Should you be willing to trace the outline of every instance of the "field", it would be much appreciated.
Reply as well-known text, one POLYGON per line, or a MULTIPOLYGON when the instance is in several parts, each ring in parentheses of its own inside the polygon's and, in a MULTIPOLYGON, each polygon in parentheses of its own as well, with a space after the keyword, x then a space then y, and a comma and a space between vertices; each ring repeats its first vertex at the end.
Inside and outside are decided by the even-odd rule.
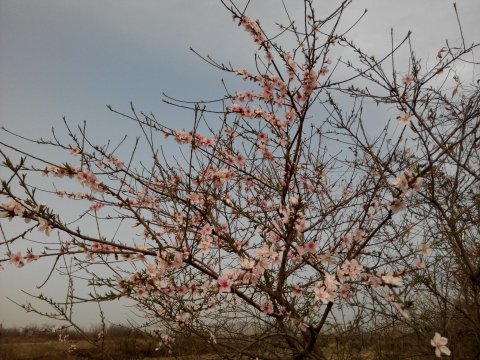
POLYGON ((44 332, 33 329, 29 329, 25 331, 11 330, 3 330, 0 334, 0 360, 27 359, 60 359, 64 360, 83 359, 153 359, 168 358, 166 349, 155 350, 157 345, 155 341, 146 339, 147 338, 137 335, 133 335, 126 333, 115 336, 111 336, 103 341, 91 342, 81 339, 77 336, 70 334, 66 341, 59 341, 59 333, 48 332, 44 332))
MULTIPOLYGON (((0 360, 33 359, 71 360, 78 359, 113 359, 117 360, 138 359, 162 359, 207 360, 221 358, 207 343, 191 336, 178 338, 170 353, 165 347, 157 349, 157 341, 139 333, 133 333, 126 330, 108 331, 105 339, 101 339, 96 342, 88 342, 71 333, 65 342, 59 340, 59 333, 41 331, 36 328, 29 328, 22 331, 14 329, 1 329, 0 334, 0 360)), ((384 336, 359 335, 348 337, 324 337, 322 343, 327 345, 322 349, 326 359, 337 360, 368 360, 433 359, 433 353, 426 347, 419 347, 412 336, 384 336)), ((63 332, 62 337, 67 334, 63 332)))

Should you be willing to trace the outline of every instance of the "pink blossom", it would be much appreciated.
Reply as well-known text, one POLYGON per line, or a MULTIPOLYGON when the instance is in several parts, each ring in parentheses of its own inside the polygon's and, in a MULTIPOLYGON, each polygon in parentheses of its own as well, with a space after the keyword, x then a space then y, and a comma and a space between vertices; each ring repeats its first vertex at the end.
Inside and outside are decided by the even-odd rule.
POLYGON ((246 16, 242 16, 240 19, 240 24, 243 25, 245 30, 250 33, 254 41, 258 44, 266 47, 270 44, 265 44, 266 39, 260 26, 258 20, 254 21, 246 16))
POLYGON ((368 284, 370 286, 375 287, 379 286, 382 282, 380 278, 374 275, 368 275, 367 285, 368 284))
POLYGON ((392 211, 392 214, 396 214, 405 210, 406 210, 407 206, 406 205, 402 200, 395 198, 392 202, 390 206, 390 210, 392 211))
POLYGON ((1 211, 0 213, 0 217, 10 217, 12 212, 14 215, 21 216, 25 210, 25 208, 17 201, 13 199, 12 199, 6 203, 1 204, 0 207, 7 211, 1 211))
POLYGON ((413 186, 411 186, 414 191, 418 191, 423 185, 424 179, 422 177, 418 177, 412 185, 413 186))
POLYGON ((94 252, 100 251, 102 248, 102 244, 98 242, 92 241, 91 244, 91 250, 94 252))
POLYGON ((348 248, 351 243, 352 239, 352 237, 350 235, 346 234, 342 237, 342 241, 344 245, 344 246, 348 248))
POLYGON ((315 89, 317 85, 317 73, 314 69, 310 69, 304 71, 302 82, 304 93, 305 98, 309 97, 311 94, 315 89))
POLYGON ((235 96, 234 98, 239 100, 240 101, 244 101, 245 97, 245 93, 241 91, 237 91, 235 96))
POLYGON ((362 267, 355 258, 351 260, 346 260, 342 266, 341 268, 344 272, 350 276, 354 276, 360 274, 363 268, 362 267))
POLYGON ((407 114, 407 113, 402 111, 397 117, 397 119, 401 124, 406 125, 410 122, 411 115, 407 114))
POLYGON ((303 290, 299 285, 295 284, 292 287, 292 292, 293 296, 299 296, 303 294, 303 290))
POLYGON ((255 261, 247 258, 241 258, 239 261, 242 268, 247 270, 252 269, 255 265, 255 261))
POLYGON ((315 295, 315 300, 321 301, 324 305, 330 302, 333 302, 335 298, 335 294, 334 290, 330 289, 328 289, 324 286, 321 285, 322 282, 318 282, 315 287, 314 289, 315 295))
POLYGON ((260 308, 263 313, 268 314, 273 313, 274 309, 273 304, 271 301, 264 301, 266 302, 262 303, 260 308))
POLYGON ((384 284, 394 286, 403 286, 403 283, 401 278, 399 277, 394 277, 392 273, 388 273, 381 277, 384 283, 384 284))
POLYGON ((303 256, 305 253, 305 248, 303 246, 299 245, 298 245, 296 249, 299 256, 303 256))
POLYGON ((39 218, 38 221, 38 230, 41 231, 43 231, 48 237, 50 234, 52 229, 47 219, 39 218))
POLYGON ((357 229, 356 229, 353 235, 353 240, 354 240, 358 243, 364 242, 363 241, 365 237, 365 231, 363 229, 359 228, 357 229))
POLYGON ((424 269, 426 268, 426 264, 422 261, 420 259, 416 259, 415 264, 415 268, 418 269, 424 269))
POLYGON ((418 250, 421 254, 421 255, 425 256, 429 254, 432 250, 432 249, 428 243, 423 243, 418 246, 418 250))
POLYGON ((442 353, 448 356, 450 356, 451 352, 449 348, 446 346, 448 342, 448 340, 446 337, 442 337, 439 333, 436 332, 434 337, 431 341, 431 345, 436 348, 435 349, 435 353, 436 357, 441 357, 442 353))
POLYGON ((272 247, 267 247, 269 246, 265 245, 264 246, 256 251, 256 255, 258 259, 266 259, 264 260, 271 259, 275 259, 278 254, 276 251, 274 251, 272 247))
POLYGON ((323 66, 320 71, 320 73, 319 71, 320 75, 325 76, 329 71, 329 70, 327 66, 323 66))
POLYGON ((90 183, 95 182, 96 179, 94 174, 92 172, 85 169, 83 169, 77 173, 77 177, 80 181, 82 183, 90 183))
POLYGON ((305 251, 308 253, 315 253, 317 250, 317 243, 312 240, 312 241, 307 242, 305 245, 305 251))
POLYGON ((200 233, 202 239, 209 238, 212 233, 213 229, 211 225, 209 224, 205 224, 199 232, 199 235, 200 233))
POLYGON ((76 147, 71 147, 69 151, 70 154, 75 156, 76 155, 80 153, 80 149, 79 148, 75 146, 76 147))
POLYGON ((406 74, 402 77, 402 81, 405 85, 409 85, 413 80, 413 76, 410 74, 406 74))
POLYGON ((337 280, 335 275, 326 273, 324 278, 323 283, 326 289, 331 291, 335 291, 340 283, 337 280))
POLYGON ((246 161, 245 157, 241 155, 237 155, 235 158, 235 160, 236 164, 240 167, 244 167, 246 165, 246 161))
MULTIPOLYGON (((241 75, 243 76, 243 80, 246 80, 251 76, 247 69, 241 68, 239 68, 237 67, 232 69, 236 74, 241 75)), ((248 97, 248 92, 247 95, 248 97)))
POLYGON ((264 132, 260 131, 257 136, 261 143, 266 144, 270 143, 269 142, 269 138, 268 137, 264 132))
POLYGON ((399 311, 401 315, 407 319, 411 318, 410 317, 410 314, 407 309, 405 305, 403 303, 399 302, 392 302, 393 306, 399 311))
POLYGON ((294 197, 290 197, 289 200, 290 204, 293 206, 295 206, 299 204, 299 202, 298 198, 294 197))
POLYGON ((104 208, 104 204, 99 202, 92 202, 89 208, 92 211, 96 211, 102 208, 103 206, 104 208))
POLYGON ((352 294, 350 290, 350 285, 348 284, 343 284, 339 289, 339 293, 342 298, 347 300, 351 298, 352 296, 352 294))
POLYGON ((297 234, 299 235, 303 233, 305 229, 306 222, 304 216, 300 217, 295 220, 294 227, 296 231, 297 234))
POLYGON ((109 159, 115 166, 117 170, 119 170, 123 168, 124 166, 123 162, 119 160, 116 156, 112 155, 109 159))
POLYGON ((243 105, 239 104, 233 104, 229 107, 229 111, 232 112, 242 112, 243 109, 243 105))
POLYGON ((231 288, 232 282, 231 276, 227 275, 223 275, 217 279, 218 287, 220 293, 227 293, 231 292, 231 288))
POLYGON ((328 251, 323 254, 319 255, 319 258, 320 260, 323 265, 330 265, 335 264, 335 259, 329 251, 328 251))
POLYGON ((28 252, 27 255, 24 256, 24 258, 28 263, 36 260, 39 258, 39 255, 35 255, 31 252, 28 252))
POLYGON ((175 138, 178 143, 183 144, 187 144, 191 143, 193 139, 190 133, 187 132, 182 130, 175 130, 175 138))
POLYGON ((191 315, 187 313, 183 313, 176 316, 176 321, 180 324, 184 324, 189 320, 190 316, 191 315))
POLYGON ((401 190, 402 194, 404 194, 408 191, 409 185, 407 177, 406 178, 405 174, 401 174, 403 175, 400 175, 394 180, 392 184, 401 190))
POLYGON ((14 254, 11 254, 10 259, 10 263, 14 264, 16 267, 20 268, 24 266, 23 258, 21 254, 21 252, 18 252, 14 254))
POLYGON ((145 286, 139 286, 136 291, 136 295, 140 297, 144 297, 148 296, 148 292, 145 286))

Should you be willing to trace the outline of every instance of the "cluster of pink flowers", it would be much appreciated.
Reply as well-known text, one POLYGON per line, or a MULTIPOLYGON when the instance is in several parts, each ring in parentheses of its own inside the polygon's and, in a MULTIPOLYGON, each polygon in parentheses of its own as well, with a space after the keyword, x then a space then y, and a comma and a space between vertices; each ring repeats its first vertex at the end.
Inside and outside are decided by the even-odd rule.
MULTIPOLYGON (((263 110, 257 106, 252 109, 251 107, 245 106, 241 103, 245 102, 249 103, 256 99, 263 101, 268 104, 276 104, 282 107, 285 103, 288 90, 288 85, 277 75, 247 76, 247 78, 261 85, 262 91, 258 93, 255 93, 251 91, 241 92, 237 92, 236 95, 231 98, 234 103, 227 109, 233 113, 237 113, 245 117, 258 119, 263 118, 273 125, 282 128, 286 128, 283 124, 273 112, 263 110)), ((233 70, 245 78, 245 74, 249 74, 247 70, 236 68, 233 70)))
POLYGON ((284 54, 284 60, 286 64, 286 67, 288 78, 290 81, 294 79, 295 77, 296 72, 297 64, 293 58, 293 56, 291 52, 288 52, 284 54))
POLYGON ((16 267, 20 268, 24 266, 23 258, 21 254, 21 252, 16 252, 18 253, 11 254, 10 259, 10 263, 14 264, 16 267))
POLYGON ((23 256, 22 257, 21 252, 13 253, 10 256, 10 263, 19 268, 23 267, 24 265, 24 260, 28 261, 26 262, 31 262, 36 260, 40 257, 38 255, 34 255, 30 250, 27 254, 28 255, 23 256))
POLYGON ((406 125, 410 122, 411 116, 412 115, 410 115, 404 111, 402 111, 397 117, 398 122, 404 125, 406 125))
POLYGON ((184 260, 190 255, 186 251, 182 252, 170 250, 169 251, 165 250, 166 251, 158 251, 156 259, 158 267, 168 269, 176 269, 182 266, 184 260))
POLYGON ((5 203, 1 203, 0 207, 3 211, 0 211, 0 218, 19 216, 23 216, 24 212, 26 211, 25 207, 19 202, 13 199, 12 199, 5 203))
POLYGON ((111 155, 108 159, 108 161, 112 163, 115 167, 117 170, 121 170, 124 166, 123 162, 120 160, 115 155, 111 155))
POLYGON ((402 174, 398 176, 392 184, 401 190, 401 195, 399 196, 404 196, 410 188, 414 191, 418 191, 423 185, 423 178, 414 176, 411 171, 407 170, 405 170, 402 174))
POLYGON ((412 74, 406 74, 402 77, 402 81, 404 85, 409 85, 414 79, 414 78, 412 74))
POLYGON ((287 226, 291 226, 294 231, 294 234, 298 236, 302 234, 305 230, 306 222, 305 215, 301 211, 293 210, 288 206, 280 206, 278 211, 281 216, 281 222, 287 226))
POLYGON ((230 112, 235 112, 239 113, 243 112, 243 105, 241 104, 234 104, 230 106, 229 109, 230 112))
POLYGON ((203 170, 201 175, 198 179, 199 183, 206 182, 212 182, 216 188, 220 188, 225 182, 231 179, 234 175, 232 169, 228 168, 220 169, 213 167, 208 167, 203 170))
POLYGON ((45 234, 45 235, 49 236, 52 230, 52 228, 48 220, 47 220, 43 218, 38 218, 38 229, 39 231, 43 231, 45 234))
POLYGON ((384 284, 392 286, 403 286, 403 282, 401 278, 399 277, 394 276, 392 273, 388 273, 384 275, 381 278, 384 284))
POLYGON ((8 217, 12 218, 15 216, 23 217, 26 223, 29 223, 32 219, 36 219, 38 223, 38 230, 44 232, 48 237, 50 234, 52 229, 51 225, 48 220, 42 217, 36 215, 37 212, 41 212, 44 208, 46 206, 42 204, 33 209, 34 210, 29 210, 25 207, 17 200, 12 199, 6 203, 1 204, 0 208, 3 209, 0 213, 0 218, 8 217))
POLYGON ((303 246, 299 244, 296 246, 296 250, 299 256, 302 256, 312 254, 316 254, 317 248, 317 243, 313 240, 311 240, 307 242, 303 246))
POLYGON ((237 75, 241 75, 244 81, 245 80, 246 80, 252 77, 252 76, 248 70, 244 68, 243 68, 236 67, 231 70, 237 74, 237 75))
POLYGON ((274 312, 274 306, 272 302, 273 301, 268 300, 268 301, 263 302, 260 307, 261 311, 266 314, 270 314, 274 312))
POLYGON ((240 19, 239 23, 241 24, 248 33, 250 33, 255 43, 256 43, 265 49, 266 53, 266 57, 268 61, 272 61, 271 48, 271 44, 265 40, 266 38, 259 24, 258 20, 254 21, 246 16, 244 14, 240 19))
POLYGON ((79 147, 75 146, 69 149, 69 153, 74 156, 75 156, 81 153, 81 151, 79 147))
POLYGON ((394 215, 395 214, 402 211, 406 209, 407 207, 405 203, 402 199, 407 193, 410 188, 414 191, 418 191, 423 185, 423 177, 415 177, 410 170, 406 170, 398 176, 392 183, 396 188, 400 190, 398 197, 394 198, 390 205, 390 209, 394 215))
POLYGON ((200 238, 200 248, 203 253, 207 253, 209 251, 213 238, 212 234, 213 228, 211 225, 207 224, 200 229, 198 233, 200 238))
POLYGON ((245 167, 246 163, 246 157, 240 154, 236 155, 231 153, 227 148, 224 152, 225 160, 226 163, 230 166, 236 165, 240 168, 241 168, 245 167))
POLYGON ((231 287, 233 283, 233 278, 234 274, 231 272, 221 276, 217 279, 218 287, 218 291, 221 293, 227 293, 231 292, 231 287))
POLYGON ((62 178, 66 176, 72 178, 79 170, 80 172, 80 168, 72 165, 67 164, 66 163, 64 167, 63 167, 51 165, 46 167, 45 171, 44 169, 45 174, 50 174, 56 177, 62 178))
MULTIPOLYGON (((205 147, 212 147, 214 143, 214 140, 199 133, 192 130, 188 131, 180 130, 175 130, 174 135, 177 142, 181 144, 192 144, 195 146, 207 148, 205 147)), ((165 134, 170 135, 169 132, 165 134)))
MULTIPOLYGON (((61 178, 67 176, 71 178, 75 176, 79 180, 81 184, 89 187, 92 191, 97 192, 104 192, 104 186, 90 170, 76 166, 65 163, 63 167, 51 165, 44 169, 44 174, 52 174, 53 176, 61 178)), ((117 159, 116 164, 120 167, 121 162, 117 159)))
POLYGON ((92 252, 107 253, 112 253, 120 251, 121 250, 117 247, 111 244, 106 244, 94 241, 91 241, 90 244, 91 247, 90 248, 92 252))
POLYGON ((304 71, 302 83, 303 87, 303 93, 302 100, 305 101, 312 93, 315 89, 318 83, 317 82, 318 73, 313 69, 307 69, 304 71))
POLYGON ((361 264, 355 259, 351 259, 353 260, 345 260, 341 267, 342 272, 347 275, 351 277, 358 275, 362 272, 363 268, 361 264))
POLYGON ((406 203, 400 199, 396 198, 395 198, 390 205, 390 209, 392 212, 392 214, 396 214, 403 211, 407 209, 406 203))
POLYGON ((185 252, 167 251, 158 252, 155 263, 146 265, 146 277, 141 273, 136 272, 126 279, 118 278, 118 285, 121 291, 129 296, 133 294, 138 297, 147 297, 152 294, 159 291, 167 295, 175 294, 179 296, 189 293, 195 292, 198 286, 197 282, 193 281, 189 283, 178 286, 166 282, 165 279, 169 276, 168 272, 180 268, 189 254, 185 252), (136 290, 132 294, 132 289, 136 290))
POLYGON ((321 302, 325 304, 329 302, 333 302, 335 300, 336 292, 340 283, 337 281, 335 276, 327 273, 324 277, 324 279, 316 283, 314 290, 316 300, 321 302))

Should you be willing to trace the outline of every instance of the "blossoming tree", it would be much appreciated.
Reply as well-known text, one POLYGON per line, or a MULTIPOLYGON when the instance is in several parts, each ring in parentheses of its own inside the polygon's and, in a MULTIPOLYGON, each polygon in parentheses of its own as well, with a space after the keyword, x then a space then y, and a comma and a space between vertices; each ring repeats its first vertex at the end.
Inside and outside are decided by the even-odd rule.
MULTIPOLYGON (((10 159, 14 152, 22 154, 21 148, 2 143, 3 166, 2 189, 1 217, 25 219, 26 230, 2 241, 6 256, 1 261, 20 267, 33 260, 73 258, 72 269, 79 270, 90 277, 91 302, 131 298, 145 315, 149 326, 156 326, 161 344, 170 348, 177 333, 191 333, 206 339, 218 352, 265 358, 323 358, 320 336, 342 314, 350 319, 362 319, 366 312, 388 312, 407 321, 417 316, 410 303, 410 279, 426 267, 422 257, 429 249, 417 232, 428 219, 417 215, 424 202, 426 188, 435 182, 436 165, 453 158, 469 119, 447 128, 432 123, 432 114, 442 106, 447 106, 461 88, 457 77, 457 92, 447 94, 437 81, 451 81, 453 64, 471 52, 472 47, 444 48, 439 53, 436 65, 424 70, 412 55, 400 71, 393 60, 409 41, 410 33, 379 60, 366 54, 347 37, 354 24, 343 22, 342 15, 350 1, 344 2, 328 16, 318 17, 311 0, 304 0, 304 19, 280 25, 280 34, 270 35, 233 2, 224 4, 235 20, 252 38, 258 48, 255 70, 216 63, 212 58, 203 58, 211 65, 243 80, 246 88, 231 92, 218 101, 189 103, 167 98, 167 102, 191 109, 194 115, 191 129, 172 129, 152 115, 137 112, 132 106, 131 113, 114 112, 137 123, 150 156, 137 153, 137 142, 130 158, 120 159, 114 148, 93 144, 81 129, 77 134, 68 128, 71 142, 37 141, 71 154, 71 161, 59 164, 28 153, 17 162, 10 159), (76 221, 66 221, 54 203, 41 200, 47 193, 83 206, 76 221), (23 245, 33 232, 42 232, 45 238, 58 234, 59 241, 36 251, 23 245), (37 172, 57 182, 56 188, 46 189, 31 184, 28 179, 37 172), (181 150, 175 155, 165 153, 157 142, 176 141, 181 150), (372 100, 383 112, 381 116, 363 115, 372 100), (108 225, 120 229, 115 237, 103 235, 108 225), (81 184, 80 192, 70 183, 81 184)), ((449 354, 445 339, 438 333, 432 341, 437 355, 449 354)))

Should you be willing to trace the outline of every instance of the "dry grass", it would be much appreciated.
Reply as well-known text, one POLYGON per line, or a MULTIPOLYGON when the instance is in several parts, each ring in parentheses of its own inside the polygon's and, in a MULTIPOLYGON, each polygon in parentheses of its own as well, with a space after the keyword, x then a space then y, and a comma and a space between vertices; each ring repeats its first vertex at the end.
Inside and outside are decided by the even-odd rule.
POLYGON ((113 339, 106 340, 102 346, 93 344, 85 340, 77 340, 74 336, 70 336, 72 340, 65 342, 58 341, 58 334, 52 333, 44 333, 6 334, 3 332, 0 336, 0 360, 26 359, 30 360, 37 359, 67 360, 80 359, 105 359, 109 356, 113 359, 137 359, 152 358, 159 355, 155 350, 155 343, 144 339, 128 336, 124 336, 113 339), (74 351, 68 351, 73 344, 77 349, 74 351))
MULTIPOLYGON (((107 333, 106 339, 95 344, 79 338, 71 333, 68 342, 59 342, 59 333, 43 332, 35 328, 32 328, 22 332, 14 329, 0 329, 0 360, 31 360, 50 359, 54 360, 103 359, 125 360, 136 359, 176 359, 193 360, 198 359, 207 360, 214 359, 215 355, 208 353, 212 351, 201 342, 191 338, 179 339, 171 354, 165 347, 155 351, 158 343, 155 339, 151 339, 138 333, 133 333, 128 331, 116 329, 107 333), (68 351, 73 344, 77 348, 73 351, 68 351)), ((91 338, 96 338, 92 333, 91 338)))
MULTIPOLYGON (((125 360, 130 359, 155 359, 211 360, 219 358, 204 341, 188 336, 178 338, 170 355, 165 347, 155 351, 157 342, 140 334, 127 331, 109 331, 103 343, 92 344, 71 334, 70 341, 63 343, 58 340, 58 333, 42 332, 35 329, 21 333, 14 330, 0 329, 0 360, 17 360, 50 359, 54 360, 103 359, 125 360), (70 345, 76 345, 76 351, 69 352, 70 345)), ((433 350, 423 341, 412 334, 386 333, 380 334, 370 334, 366 333, 352 334, 348 336, 324 336, 319 339, 319 344, 327 360, 424 360, 433 358, 433 350)), ((471 351, 466 352, 470 340, 466 339, 461 347, 463 351, 457 351, 454 359, 469 360, 476 359, 471 351)))
MULTIPOLYGON (((23 359, 27 360, 40 359, 64 360, 85 359, 105 359, 109 357, 116 360, 129 359, 160 359, 209 360, 218 359, 216 355, 212 354, 210 349, 201 343, 186 339, 181 339, 173 349, 173 354, 168 354, 165 348, 155 352, 156 343, 141 337, 123 334, 105 340, 103 347, 103 354, 100 348, 83 340, 75 341, 76 337, 72 336, 73 341, 63 343, 58 341, 58 334, 46 333, 35 333, 22 335, 16 334, 0 335, 0 360, 6 360, 23 359), (72 344, 76 344, 76 350, 72 352, 67 351, 72 344)), ((324 353, 328 359, 340 360, 344 359, 361 360, 379 359, 372 344, 362 344, 358 341, 346 343, 342 340, 337 340, 333 338, 326 338, 321 342, 329 344, 324 348, 324 353)), ((382 359, 394 360, 398 358, 390 355, 388 351, 383 351, 382 359)))

